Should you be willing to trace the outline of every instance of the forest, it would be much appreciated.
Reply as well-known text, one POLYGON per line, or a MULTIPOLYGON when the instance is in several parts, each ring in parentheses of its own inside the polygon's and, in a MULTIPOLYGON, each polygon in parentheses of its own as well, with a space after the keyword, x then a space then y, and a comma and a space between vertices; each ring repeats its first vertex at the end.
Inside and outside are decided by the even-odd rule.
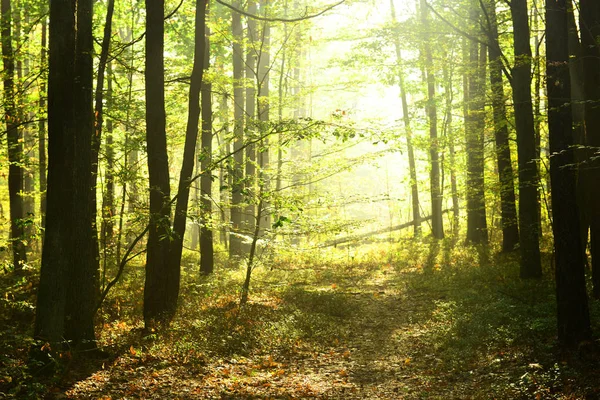
POLYGON ((600 1, 591 0, 0 0, 1 84, 0 183, 0 398, 28 399, 600 399, 600 209, 595 191, 600 188, 600 1))

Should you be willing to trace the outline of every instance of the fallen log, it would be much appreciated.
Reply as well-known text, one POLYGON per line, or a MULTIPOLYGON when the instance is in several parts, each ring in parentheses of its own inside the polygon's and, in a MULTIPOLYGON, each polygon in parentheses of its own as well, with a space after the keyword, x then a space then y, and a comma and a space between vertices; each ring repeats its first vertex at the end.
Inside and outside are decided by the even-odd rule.
MULTIPOLYGON (((369 237, 404 229, 414 226, 414 220, 412 221, 397 225, 358 235, 354 235, 328 241, 324 243, 318 247, 329 247, 350 242, 357 240, 364 239, 369 237)), ((419 219, 423 222, 433 219, 431 215, 419 219)), ((446 209, 442 211, 442 214, 447 213, 451 211, 451 209, 446 209)))

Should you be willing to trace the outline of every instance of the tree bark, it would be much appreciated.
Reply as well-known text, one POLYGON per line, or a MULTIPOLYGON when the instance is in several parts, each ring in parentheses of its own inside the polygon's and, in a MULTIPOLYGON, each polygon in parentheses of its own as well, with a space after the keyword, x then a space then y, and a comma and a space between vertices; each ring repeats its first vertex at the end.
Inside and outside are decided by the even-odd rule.
POLYGON ((93 129, 92 86, 93 73, 92 52, 92 0, 65 1, 57 0, 50 3, 50 44, 48 98, 48 111, 49 157, 46 231, 43 249, 34 334, 36 338, 49 342, 53 347, 67 339, 70 348, 79 347, 90 348, 95 346, 94 325, 93 320, 98 292, 98 263, 93 218, 94 214, 91 155, 93 129))
MULTIPOLYGON (((488 243, 488 236, 486 213, 484 178, 484 142, 485 120, 485 96, 486 46, 481 45, 475 40, 469 40, 468 99, 468 110, 465 125, 467 165, 467 241, 473 243, 488 243)), ((470 20, 474 23, 480 19, 479 7, 472 3, 470 14, 470 20)), ((473 33, 476 38, 480 36, 479 27, 473 33)))
MULTIPOLYGON (((590 157, 586 163, 585 170, 583 171, 588 188, 586 192, 586 209, 589 217, 591 238, 600 237, 600 209, 596 203, 600 192, 599 184, 600 180, 600 161, 595 155, 600 147, 600 45, 597 39, 600 35, 600 5, 597 1, 581 0, 579 4, 580 8, 579 12, 582 49, 582 59, 584 79, 585 113, 585 137, 586 147, 590 157)), ((600 246, 591 246, 593 282, 600 284, 600 246)), ((594 293, 600 297, 600 287, 594 284, 594 293)))
POLYGON ((551 187, 553 200, 553 219, 554 245, 556 256, 556 282, 558 339, 562 346, 571 348, 591 337, 591 331, 585 279, 583 254, 580 250, 581 244, 578 209, 576 199, 576 175, 573 142, 571 99, 569 70, 567 9, 565 0, 546 0, 546 35, 548 110, 549 136, 551 157, 550 158, 551 187))
MULTIPOLYGON (((201 208, 202 216, 200 238, 200 249, 201 253, 200 264, 200 270, 201 274, 206 275, 212 273, 214 268, 213 232, 212 221, 212 176, 213 172, 211 168, 212 158, 212 86, 210 81, 205 81, 202 85, 201 93, 202 115, 202 147, 201 168, 202 172, 201 183, 201 208)), ((208 70, 210 66, 210 30, 206 26, 204 56, 203 60, 204 64, 204 69, 208 70)), ((197 30, 196 35, 196 41, 203 39, 197 30)))
MULTIPOLYGON (((245 131, 248 139, 257 134, 256 130, 258 129, 256 109, 257 95, 258 52, 257 47, 261 47, 261 43, 257 35, 257 25, 254 19, 248 17, 247 26, 247 38, 245 72, 246 83, 245 98, 245 131)), ((243 217, 244 231, 247 235, 251 234, 254 230, 256 206, 251 194, 256 194, 256 185, 257 181, 256 172, 256 146, 253 144, 248 144, 245 150, 245 175, 244 184, 247 200, 243 217)), ((247 7, 248 13, 256 14, 258 9, 256 1, 249 1, 247 7)))
POLYGON ((490 80, 495 137, 495 146, 500 188, 501 216, 501 223, 503 235, 502 250, 506 252, 515 250, 519 243, 519 236, 516 205, 516 200, 514 188, 514 174, 512 166, 511 154, 509 142, 508 121, 506 117, 506 102, 502 72, 502 57, 498 37, 498 30, 496 16, 496 2, 492 0, 489 4, 487 11, 490 23, 490 35, 493 43, 488 48, 490 63, 490 80))
MULTIPOLYGON (((40 225, 42 229, 45 228, 46 212, 47 169, 46 144, 46 121, 43 117, 39 119, 38 130, 38 151, 39 159, 38 163, 39 167, 39 180, 40 202, 40 225)), ((47 24, 44 18, 41 23, 41 40, 40 63, 44 69, 47 61, 47 48, 47 24)), ((46 81, 41 79, 39 90, 39 112, 42 116, 46 109, 46 81)))
MULTIPOLYGON (((231 228, 229 252, 230 257, 238 257, 242 255, 242 241, 239 235, 242 224, 243 190, 243 164, 244 158, 242 153, 244 136, 243 132, 244 128, 244 85, 243 80, 244 76, 243 53, 242 45, 243 39, 243 31, 241 21, 241 15, 232 10, 232 24, 233 42, 232 46, 233 68, 233 80, 234 124, 233 128, 234 138, 233 148, 234 152, 232 171, 231 200, 231 228)), ((237 0, 232 4, 237 8, 241 8, 241 2, 237 0)))
POLYGON ((440 177, 439 144, 437 130, 437 112, 435 87, 436 83, 432 54, 428 35, 429 23, 427 15, 427 8, 425 0, 420 0, 420 4, 421 22, 426 33, 425 39, 422 45, 422 49, 425 63, 425 70, 427 85, 427 102, 426 109, 429 126, 429 137, 430 141, 429 145, 430 171, 430 184, 432 211, 432 234, 435 239, 443 239, 444 235, 442 213, 442 196, 440 186, 440 177))
POLYGON ((13 266, 16 271, 21 270, 27 259, 24 238, 23 218, 24 206, 21 194, 23 190, 23 148, 15 99, 15 85, 14 81, 15 71, 15 61, 12 43, 11 23, 12 17, 11 0, 1 0, 1 26, 2 56, 4 68, 3 80, 4 92, 4 118, 6 126, 9 168, 8 178, 10 211, 10 237, 12 244, 13 266))
POLYGON ((150 224, 147 246, 146 275, 144 290, 144 318, 146 329, 151 330, 161 323, 169 322, 175 313, 177 299, 173 295, 173 288, 178 287, 177 274, 169 263, 170 217, 170 207, 168 202, 170 197, 170 185, 166 136, 166 122, 164 80, 164 0, 146 0, 146 59, 145 78, 146 100, 146 134, 148 162, 150 200, 149 206, 150 224))
MULTIPOLYGON (((396 65, 398 76, 398 82, 402 106, 403 121, 405 129, 409 169, 411 196, 411 204, 413 219, 413 231, 414 237, 419 237, 421 234, 420 207, 414 150, 410 117, 408 109, 408 105, 405 85, 404 80, 404 74, 402 70, 402 59, 399 32, 394 34, 394 43, 396 54, 396 65)), ((391 11, 392 15, 392 23, 397 24, 395 9, 394 0, 390 0, 391 11)))
POLYGON ((539 212, 538 193, 539 177, 537 167, 536 137, 535 133, 531 92, 531 53, 527 6, 527 0, 512 0, 510 5, 513 25, 515 64, 513 68, 512 81, 515 124, 517 140, 519 187, 519 223, 521 260, 520 265, 520 277, 525 278, 540 278, 542 274, 539 246, 539 212))

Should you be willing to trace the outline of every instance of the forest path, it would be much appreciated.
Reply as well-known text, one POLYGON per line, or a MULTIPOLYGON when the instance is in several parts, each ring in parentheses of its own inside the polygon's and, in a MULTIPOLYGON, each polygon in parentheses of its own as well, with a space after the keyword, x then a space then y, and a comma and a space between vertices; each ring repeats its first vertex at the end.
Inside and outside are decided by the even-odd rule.
POLYGON ((478 268, 466 273, 455 261, 446 265, 432 264, 432 271, 425 274, 422 263, 407 260, 400 262, 325 263, 320 266, 279 265, 277 270, 257 274, 250 303, 240 310, 235 294, 192 297, 204 284, 190 283, 184 286, 182 310, 171 331, 151 340, 139 338, 138 330, 116 325, 103 331, 103 339, 108 345, 111 335, 121 342, 119 355, 82 379, 73 377, 68 388, 61 389, 58 397, 113 399, 143 398, 150 399, 458 399, 580 398, 563 392, 573 392, 571 369, 552 362, 552 309, 543 301, 551 295, 548 282, 522 283, 510 280, 511 269, 478 268))

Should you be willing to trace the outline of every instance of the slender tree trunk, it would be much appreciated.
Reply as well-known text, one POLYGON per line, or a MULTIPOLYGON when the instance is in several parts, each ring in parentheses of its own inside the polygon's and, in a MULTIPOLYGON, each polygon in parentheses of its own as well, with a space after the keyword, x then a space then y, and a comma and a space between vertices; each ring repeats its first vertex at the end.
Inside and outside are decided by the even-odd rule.
MULTIPOLYGON (((31 93, 29 86, 25 84, 25 80, 29 78, 30 68, 29 33, 23 30, 20 22, 22 5, 17 3, 18 9, 15 13, 15 25, 17 44, 17 48, 20 48, 23 55, 17 59, 18 92, 19 101, 21 105, 18 112, 20 121, 24 123, 22 136, 23 142, 23 158, 22 162, 23 180, 23 188, 22 199, 23 197, 24 248, 26 254, 31 251, 32 244, 34 237, 34 227, 32 219, 35 214, 35 186, 32 160, 35 156, 34 152, 36 139, 31 128, 31 122, 34 118, 34 113, 30 110, 25 110, 28 97, 31 93), (26 36, 23 40, 21 37, 22 31, 26 36)), ((29 27, 29 14, 25 14, 25 26, 29 27)))
MULTIPOLYGON (((219 178, 220 188, 219 198, 221 206, 220 209, 221 226, 220 231, 220 242, 228 250, 229 240, 230 206, 230 189, 232 185, 231 169, 229 163, 224 163, 220 168, 219 178)), ((221 148, 223 148, 226 154, 231 154, 231 146, 229 141, 225 139, 229 133, 229 117, 228 96, 227 92, 222 94, 219 104, 219 112, 222 129, 222 133, 218 134, 217 138, 221 148)))
MULTIPOLYGON (((233 61, 233 76, 234 94, 233 99, 234 105, 234 139, 233 148, 234 152, 232 172, 231 218, 231 228, 229 252, 230 257, 238 257, 242 255, 242 240, 240 236, 240 230, 242 225, 243 189, 243 163, 244 159, 243 155, 244 125, 244 68, 242 54, 243 31, 241 21, 241 15, 234 11, 231 12, 232 17, 233 49, 232 53, 233 61)), ((241 8, 241 2, 237 0, 233 3, 235 8, 241 8)))
POLYGON ((455 148, 455 135, 453 129, 453 73, 452 73, 454 66, 446 64, 443 70, 446 107, 445 111, 446 115, 447 138, 449 157, 449 163, 451 187, 452 205, 453 216, 452 217, 452 231, 455 238, 457 237, 459 229, 459 212, 460 214, 459 202, 456 159, 455 148))
POLYGON ((2 56, 4 68, 3 84, 4 88, 4 118, 6 125, 8 151, 9 171, 8 177, 9 185, 10 221, 11 225, 10 236, 12 242, 13 264, 15 270, 21 270, 27 259, 24 242, 23 216, 23 199, 21 195, 23 188, 23 148, 15 99, 15 86, 14 82, 15 70, 15 63, 12 45, 11 21, 12 17, 11 0, 1 0, 1 26, 2 56))
MULTIPOLYGON (((202 84, 201 96, 202 108, 202 156, 201 169, 203 174, 201 178, 202 204, 202 217, 200 240, 201 257, 200 262, 200 272, 205 275, 212 273, 214 268, 213 232, 212 223, 212 171, 211 167, 212 157, 212 88, 211 82, 207 81, 202 84)), ((210 29, 206 27, 205 37, 204 62, 204 67, 207 71, 210 66, 210 29)), ((197 32, 196 40, 202 40, 197 32)))
POLYGON ((540 278, 542 273, 539 246, 539 215, 538 190, 539 178, 536 161, 537 157, 536 146, 536 139, 531 96, 531 53, 527 6, 527 0, 511 0, 511 11, 513 22, 515 64, 513 68, 513 102, 516 106, 514 111, 517 140, 519 187, 519 223, 521 260, 520 267, 520 274, 522 278, 540 278))
POLYGON ((515 194, 514 187, 514 174, 512 166, 511 154, 509 142, 508 123, 506 116, 504 85, 502 77, 502 62, 498 37, 498 31, 496 19, 496 2, 492 0, 489 5, 488 12, 490 23, 490 32, 493 39, 491 44, 488 48, 490 63, 490 78, 495 136, 495 146, 500 187, 501 215, 501 221, 503 236, 502 250, 506 252, 515 250, 519 242, 519 237, 515 194))
MULTIPOLYGON (((258 81, 257 116, 260 123, 260 131, 263 136, 269 128, 268 124, 270 120, 270 102, 269 98, 270 88, 270 80, 271 58, 270 54, 271 36, 271 27, 269 21, 264 21, 261 34, 261 45, 258 57, 257 69, 258 75, 258 81)), ((257 178, 261 180, 259 184, 263 188, 259 191, 264 194, 270 192, 271 185, 269 173, 266 171, 270 165, 270 159, 269 140, 267 136, 260 142, 261 151, 257 156, 260 169, 260 176, 257 178)), ((265 209, 261 212, 260 227, 262 232, 271 226, 271 213, 269 210, 271 206, 267 198, 261 203, 265 209)), ((270 5, 270 0, 260 0, 260 8, 266 18, 270 5)))
POLYGON ((155 328, 158 323, 170 321, 176 310, 176 298, 173 297, 172 288, 178 286, 178 282, 173 281, 176 277, 169 262, 170 218, 170 207, 168 202, 170 197, 170 188, 166 133, 166 122, 164 80, 164 0, 146 0, 146 61, 145 78, 146 100, 146 133, 150 197, 149 209, 150 213, 150 225, 147 246, 146 277, 144 291, 144 317, 146 329, 150 330, 155 328))
MULTIPOLYGON (((484 179, 484 142, 485 120, 485 95, 486 47, 471 39, 469 46, 468 97, 469 97, 467 118, 465 122, 467 166, 467 241, 473 243, 488 243, 488 236, 486 214, 484 179)), ((479 6, 472 5, 470 16, 471 21, 478 21, 480 17, 479 6)), ((474 34, 479 37, 479 29, 474 34)))
POLYGON ((576 199, 576 173, 574 165, 575 160, 573 146, 572 115, 570 104, 570 83, 568 63, 568 27, 566 0, 546 0, 546 32, 548 115, 550 147, 551 156, 550 161, 551 185, 553 201, 553 227, 555 244, 556 264, 557 320, 559 342, 566 347, 574 347, 582 341, 590 339, 591 331, 585 279, 583 254, 580 250, 581 244, 578 209, 576 199))
POLYGON ((432 234, 435 239, 443 239, 444 236, 442 212, 442 196, 440 186, 440 176, 439 145, 437 129, 437 112, 435 87, 436 83, 432 54, 429 41, 428 33, 429 25, 426 2, 425 0, 421 0, 420 4, 421 22, 427 35, 422 45, 427 85, 427 104, 426 109, 428 118, 430 146, 429 150, 430 162, 430 184, 432 211, 432 234))
MULTIPOLYGON (((404 74, 402 70, 402 59, 399 34, 394 35, 394 42, 396 54, 396 61, 398 72, 398 81, 402 106, 403 120, 405 130, 407 146, 407 151, 409 166, 409 172, 410 180, 412 212, 414 227, 414 236, 418 238, 421 234, 421 227, 420 208, 415 158, 414 153, 414 147, 412 141, 412 129, 411 125, 404 79, 404 74)), ((394 0, 390 0, 392 16, 392 23, 397 24, 395 9, 394 0)))
MULTIPOLYGON (((112 91, 111 80, 112 79, 108 60, 112 31, 112 22, 114 11, 114 0, 109 0, 107 6, 107 10, 100 56, 94 102, 95 126, 95 134, 93 138, 92 161, 93 184, 96 188, 99 163, 99 156, 102 139, 104 118, 104 83, 108 80, 109 91, 112 91), (106 79, 105 74, 107 67, 109 68, 108 79, 106 79)), ((102 210, 101 208, 102 222, 101 229, 104 248, 112 235, 112 214, 114 214, 114 192, 113 177, 111 167, 107 166, 106 171, 106 191, 102 200, 102 210)), ((111 126, 106 142, 106 149, 107 163, 112 161, 113 156, 112 141, 112 122, 110 122, 111 126)), ((107 105, 111 102, 108 92, 106 95, 107 105)), ((95 189, 94 194, 93 202, 96 203, 95 189)))
MULTIPOLYGON (((46 210, 47 170, 46 172, 46 122, 44 118, 40 118, 38 125, 38 152, 39 158, 38 162, 39 168, 40 213, 40 225, 42 229, 45 228, 46 210)), ((42 19, 41 24, 41 40, 40 63, 43 69, 46 67, 47 37, 47 24, 45 19, 42 19)), ((46 112, 46 83, 45 79, 41 79, 40 81, 39 94, 39 114, 42 115, 46 112)))
MULTIPOLYGON (((250 140, 253 135, 260 134, 257 130, 257 120, 256 109, 257 93, 256 89, 257 79, 257 46, 262 46, 257 35, 257 25, 254 19, 248 17, 247 26, 247 40, 245 70, 246 85, 245 96, 245 131, 247 136, 246 140, 250 140)), ((247 204, 244 211, 244 233, 250 236, 254 230, 255 218, 255 202, 253 197, 256 195, 256 146, 253 144, 247 144, 245 151, 245 175, 244 184, 247 194, 247 204)), ((249 1, 247 11, 251 14, 256 14, 258 9, 256 1, 249 1)))
MULTIPOLYGON (((113 241, 114 231, 114 218, 116 213, 115 204, 114 169, 115 153, 113 139, 113 121, 109 117, 106 122, 105 159, 106 157, 105 176, 105 189, 102 201, 102 228, 101 228, 103 243, 103 247, 110 247, 113 241)), ((107 68, 107 80, 106 103, 108 109, 111 110, 113 101, 112 96, 112 81, 113 77, 112 70, 112 63, 109 62, 107 68)))

